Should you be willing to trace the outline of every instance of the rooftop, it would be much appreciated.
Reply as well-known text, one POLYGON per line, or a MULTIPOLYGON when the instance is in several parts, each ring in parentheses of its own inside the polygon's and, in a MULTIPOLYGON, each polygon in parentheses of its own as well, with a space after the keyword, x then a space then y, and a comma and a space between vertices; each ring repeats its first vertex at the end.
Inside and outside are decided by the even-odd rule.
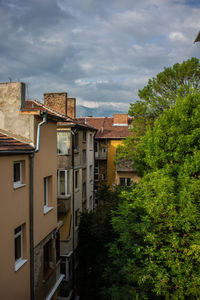
POLYGON ((7 135, 0 132, 0 152, 3 151, 19 151, 19 152, 23 151, 28 153, 34 149, 31 145, 24 143, 14 138, 10 137, 7 135))
POLYGON ((77 118, 81 123, 89 125, 94 127, 98 129, 97 134, 96 132, 95 138, 99 138, 106 139, 104 138, 117 139, 121 139, 131 135, 129 128, 132 122, 132 118, 127 118, 127 124, 114 124, 114 118, 112 117, 86 117, 84 118, 77 118))

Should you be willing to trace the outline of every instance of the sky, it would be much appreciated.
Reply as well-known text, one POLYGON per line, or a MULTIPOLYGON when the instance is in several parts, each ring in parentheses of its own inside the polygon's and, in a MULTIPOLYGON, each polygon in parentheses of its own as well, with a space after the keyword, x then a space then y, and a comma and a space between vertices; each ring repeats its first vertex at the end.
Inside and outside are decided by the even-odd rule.
POLYGON ((200 0, 172 0, 0 0, 0 82, 17 81, 24 81, 27 85, 27 98, 43 101, 43 94, 50 92, 67 92, 69 97, 76 97, 77 104, 92 107, 114 107, 124 110, 129 108, 130 104, 138 100, 138 89, 142 89, 150 79, 165 68, 193 57, 200 58, 200 43, 192 44, 200 28, 200 0))

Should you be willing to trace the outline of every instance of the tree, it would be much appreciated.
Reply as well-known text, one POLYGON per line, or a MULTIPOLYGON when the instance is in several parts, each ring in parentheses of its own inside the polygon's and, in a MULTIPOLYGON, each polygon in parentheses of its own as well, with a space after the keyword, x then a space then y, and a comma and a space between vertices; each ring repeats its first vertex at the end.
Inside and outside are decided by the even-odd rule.
POLYGON ((185 98, 179 97, 174 106, 164 112, 155 122, 153 129, 149 129, 141 141, 138 151, 141 164, 145 166, 144 178, 130 191, 124 191, 121 195, 121 200, 117 210, 113 213, 112 222, 116 238, 109 246, 110 264, 107 268, 105 274, 107 281, 103 293, 103 299, 117 300, 126 299, 200 299, 200 241, 199 237, 200 231, 200 114, 200 93, 192 92, 185 98))
POLYGON ((134 161, 137 146, 141 138, 145 133, 148 127, 152 127, 156 118, 166 109, 168 109, 175 104, 177 96, 184 98, 190 91, 191 88, 200 91, 200 64, 198 59, 193 57, 181 64, 177 63, 171 67, 164 68, 164 71, 158 74, 147 82, 149 83, 141 90, 139 90, 138 95, 140 99, 134 103, 130 105, 129 115, 134 117, 131 132, 132 130, 132 136, 125 139, 124 141, 124 145, 119 147, 117 158, 117 163, 124 156, 134 161))

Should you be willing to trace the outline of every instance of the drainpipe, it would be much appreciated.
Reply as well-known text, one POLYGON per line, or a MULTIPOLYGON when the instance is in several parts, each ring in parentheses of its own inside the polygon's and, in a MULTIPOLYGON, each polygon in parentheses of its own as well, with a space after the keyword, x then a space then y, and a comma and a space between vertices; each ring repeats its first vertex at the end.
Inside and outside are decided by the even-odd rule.
POLYGON ((75 259, 74 255, 75 245, 75 236, 74 238, 75 232, 75 224, 74 215, 75 211, 74 198, 74 141, 75 131, 71 130, 72 136, 72 217, 73 215, 72 220, 73 220, 72 225, 72 252, 73 250, 72 259, 72 283, 73 295, 73 299, 75 300, 76 296, 75 278, 75 259))
POLYGON ((30 284, 31 296, 31 300, 34 300, 35 296, 34 291, 34 154, 38 152, 40 148, 40 134, 41 126, 47 122, 47 114, 46 111, 43 115, 43 121, 38 124, 37 133, 37 141, 36 148, 30 155, 30 195, 29 204, 30 224, 30 272, 30 284))

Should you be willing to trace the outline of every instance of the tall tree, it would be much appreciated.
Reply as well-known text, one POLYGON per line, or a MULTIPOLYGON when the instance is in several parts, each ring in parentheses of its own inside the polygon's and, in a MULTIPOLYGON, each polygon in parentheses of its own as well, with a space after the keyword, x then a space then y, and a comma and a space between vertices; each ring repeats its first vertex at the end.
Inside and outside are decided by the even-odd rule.
POLYGON ((123 192, 121 196, 123 200, 114 214, 112 220, 113 227, 117 237, 114 242, 110 244, 110 260, 111 264, 107 267, 105 275, 107 283, 103 292, 104 299, 114 300, 119 299, 200 299, 200 241, 199 237, 200 231, 200 123, 200 94, 192 91, 185 99, 179 97, 175 105, 161 115, 155 122, 153 129, 149 129, 141 141, 139 148, 141 162, 145 165, 146 170, 143 178, 132 190, 123 192))
POLYGON ((117 158, 118 162, 123 156, 134 161, 137 145, 149 126, 152 127, 156 118, 166 109, 168 109, 175 104, 177 96, 184 98, 189 92, 191 88, 200 91, 200 64, 198 59, 193 57, 193 58, 183 62, 181 64, 177 63, 171 67, 164 68, 164 71, 158 74, 147 82, 149 83, 141 90, 139 90, 138 95, 140 99, 134 103, 130 105, 129 115, 134 117, 131 132, 132 130, 132 136, 125 139, 124 141, 124 145, 119 147, 117 158))

